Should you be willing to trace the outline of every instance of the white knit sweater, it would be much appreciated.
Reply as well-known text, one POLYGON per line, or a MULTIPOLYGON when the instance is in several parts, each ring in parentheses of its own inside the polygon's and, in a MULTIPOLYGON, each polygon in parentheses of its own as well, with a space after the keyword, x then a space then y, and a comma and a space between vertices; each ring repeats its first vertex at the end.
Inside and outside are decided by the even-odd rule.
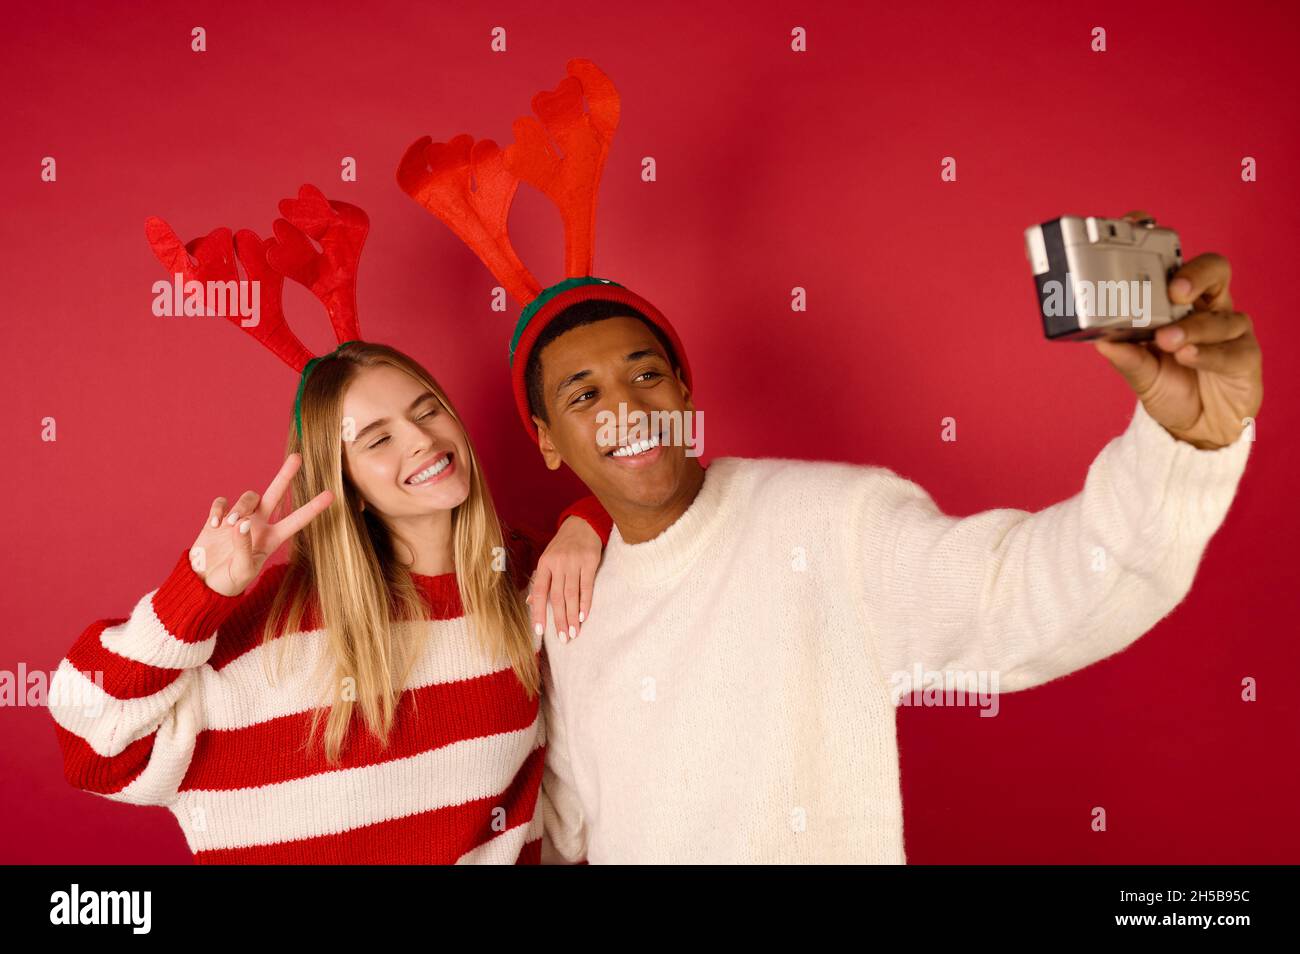
POLYGON ((1204 548, 1225 517, 1251 448, 1245 432, 1231 447, 1206 452, 1172 438, 1138 403, 1130 425, 1091 464, 1082 493, 1036 513, 1001 508, 961 518, 944 515, 922 488, 885 468, 779 459, 720 458, 709 464, 701 491, 683 516, 653 540, 629 546, 614 529, 596 580, 591 616, 578 640, 561 645, 551 623, 546 631, 547 725, 543 861, 638 862, 905 862, 895 716, 897 673, 950 670, 994 672, 1002 693, 1037 686, 1126 648, 1175 607, 1188 592, 1204 548))

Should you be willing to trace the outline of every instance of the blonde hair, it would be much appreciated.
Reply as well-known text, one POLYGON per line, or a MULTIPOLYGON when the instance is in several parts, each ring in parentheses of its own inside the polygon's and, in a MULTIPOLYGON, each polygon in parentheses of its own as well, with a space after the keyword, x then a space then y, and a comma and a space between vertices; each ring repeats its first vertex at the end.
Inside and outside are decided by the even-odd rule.
MULTIPOLYGON (((268 612, 262 641, 300 629, 309 598, 315 597, 333 668, 325 681, 328 716, 323 741, 328 762, 338 763, 357 706, 369 730, 386 746, 404 685, 424 643, 403 638, 399 623, 426 619, 425 603, 408 569, 397 559, 391 534, 380 519, 361 507, 362 498, 343 471, 342 403, 348 385, 364 369, 386 365, 406 373, 436 395, 444 410, 464 429, 461 419, 435 379, 413 359, 388 346, 354 341, 315 365, 302 394, 302 440, 291 423, 286 453, 300 452, 304 461, 291 483, 294 508, 325 490, 333 491, 335 503, 292 538, 289 565, 268 612)), ((451 514, 456 578, 464 614, 482 650, 492 659, 507 658, 531 700, 541 689, 529 617, 511 573, 496 570, 491 555, 505 553, 501 525, 467 433, 469 495, 451 514)), ((314 742, 325 707, 316 708, 307 744, 314 742)), ((430 628, 415 626, 407 630, 427 636, 430 628)))

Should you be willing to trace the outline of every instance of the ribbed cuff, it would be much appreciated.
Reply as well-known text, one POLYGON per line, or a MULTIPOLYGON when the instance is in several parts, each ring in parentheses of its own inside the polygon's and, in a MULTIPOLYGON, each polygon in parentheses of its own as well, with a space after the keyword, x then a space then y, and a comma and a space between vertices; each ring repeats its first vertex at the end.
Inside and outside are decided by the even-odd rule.
POLYGON ((241 602, 243 596, 228 597, 213 591, 192 568, 188 550, 182 552, 171 574, 155 592, 152 601, 155 613, 168 632, 178 640, 190 643, 198 643, 210 638, 241 602))
POLYGON ((1138 399, 1132 420, 1122 439, 1128 452, 1125 456, 1140 486, 1158 482, 1163 488, 1163 502, 1156 519, 1180 531, 1193 530, 1213 532, 1221 523, 1234 496, 1253 444, 1246 428, 1231 445, 1211 450, 1204 450, 1177 439, 1149 415, 1142 402, 1138 399))
POLYGON ((556 525, 557 531, 569 517, 573 516, 585 520, 600 537, 602 548, 606 547, 613 524, 612 519, 596 497, 592 495, 574 502, 559 515, 556 525))

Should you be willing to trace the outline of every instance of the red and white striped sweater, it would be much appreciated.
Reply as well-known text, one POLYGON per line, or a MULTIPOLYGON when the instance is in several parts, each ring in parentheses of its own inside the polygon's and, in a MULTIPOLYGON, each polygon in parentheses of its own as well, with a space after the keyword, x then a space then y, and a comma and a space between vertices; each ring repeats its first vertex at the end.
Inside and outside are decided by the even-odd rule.
MULTIPOLYGON (((541 789, 546 733, 537 697, 530 699, 506 660, 489 661, 470 633, 453 573, 413 577, 430 608, 428 623, 432 630, 405 686, 387 748, 381 746, 356 712, 340 764, 326 763, 319 734, 310 750, 305 745, 314 707, 318 706, 325 636, 312 600, 299 632, 286 632, 264 645, 261 628, 289 564, 267 567, 246 593, 230 599, 208 589, 183 553, 165 582, 138 602, 129 618, 96 621, 73 645, 51 684, 50 706, 71 784, 124 803, 168 806, 177 817, 197 863, 538 863, 542 836, 541 789), (286 652, 274 684, 267 682, 265 653, 278 651, 283 639, 286 652)), ((517 581, 522 588, 540 551, 535 538, 512 532, 509 539, 517 581)), ((611 522, 592 497, 564 512, 584 517, 607 540, 611 522)))

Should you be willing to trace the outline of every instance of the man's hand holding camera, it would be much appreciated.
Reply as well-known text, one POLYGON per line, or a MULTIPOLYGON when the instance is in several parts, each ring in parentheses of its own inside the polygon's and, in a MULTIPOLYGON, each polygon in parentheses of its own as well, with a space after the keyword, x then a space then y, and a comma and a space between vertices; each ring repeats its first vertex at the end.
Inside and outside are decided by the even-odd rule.
MULTIPOLYGON (((1097 340, 1093 344, 1128 382, 1142 402, 1148 414, 1176 438, 1202 449, 1212 450, 1233 443, 1242 431, 1244 419, 1255 417, 1262 402, 1261 349, 1249 316, 1234 309, 1229 287, 1232 270, 1227 259, 1212 252, 1195 257, 1179 268, 1168 285, 1171 302, 1193 304, 1192 313, 1157 330, 1154 342, 1137 343, 1097 340)), ((1125 219, 1149 218, 1144 212, 1131 212, 1125 219)))

